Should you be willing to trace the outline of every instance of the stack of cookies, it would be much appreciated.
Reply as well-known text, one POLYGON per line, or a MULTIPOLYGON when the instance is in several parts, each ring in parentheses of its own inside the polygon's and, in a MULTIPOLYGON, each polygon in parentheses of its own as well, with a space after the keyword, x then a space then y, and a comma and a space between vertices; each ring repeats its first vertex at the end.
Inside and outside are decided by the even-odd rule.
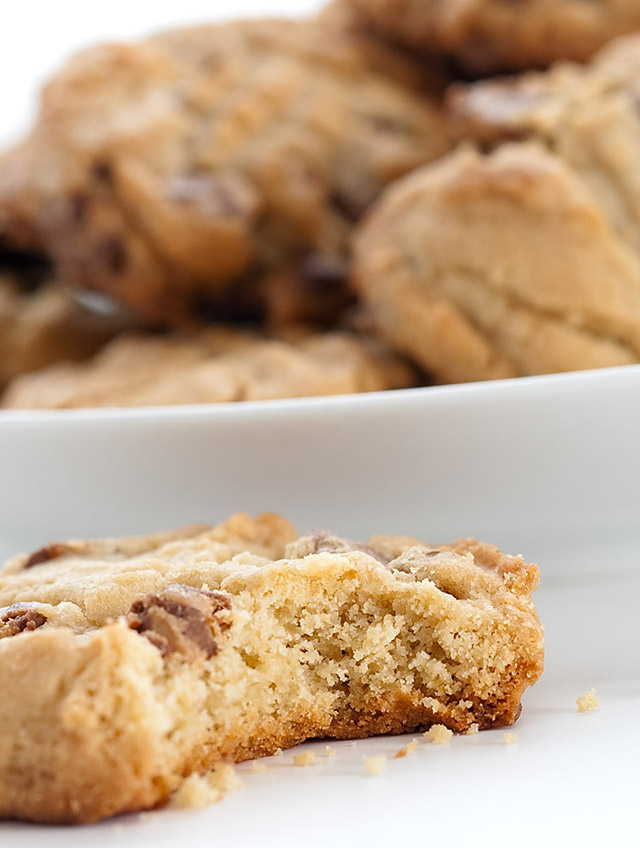
POLYGON ((640 361, 640 163, 640 34, 640 6, 630 0, 530 0, 511 5, 502 0, 340 0, 310 20, 253 20, 167 32, 137 44, 105 44, 78 55, 46 85, 35 125, 26 139, 0 156, 0 384, 6 408, 109 406, 213 402, 359 392, 630 364, 640 361))

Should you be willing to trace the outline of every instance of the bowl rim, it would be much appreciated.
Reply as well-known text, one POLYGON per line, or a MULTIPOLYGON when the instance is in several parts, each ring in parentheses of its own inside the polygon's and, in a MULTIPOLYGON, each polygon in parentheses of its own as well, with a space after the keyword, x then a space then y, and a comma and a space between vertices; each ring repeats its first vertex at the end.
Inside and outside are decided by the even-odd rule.
POLYGON ((396 406, 399 410, 414 406, 420 407, 453 403, 467 404, 500 398, 512 401, 529 394, 565 394, 573 389, 582 391, 618 382, 623 389, 640 381, 640 363, 596 369, 456 384, 449 384, 349 394, 233 402, 127 407, 94 407, 67 409, 0 409, 0 425, 21 423, 38 424, 73 422, 83 422, 89 425, 109 421, 169 421, 206 418, 219 419, 237 418, 242 421, 252 417, 259 419, 274 415, 313 415, 322 412, 347 413, 351 411, 375 411, 381 407, 396 406))

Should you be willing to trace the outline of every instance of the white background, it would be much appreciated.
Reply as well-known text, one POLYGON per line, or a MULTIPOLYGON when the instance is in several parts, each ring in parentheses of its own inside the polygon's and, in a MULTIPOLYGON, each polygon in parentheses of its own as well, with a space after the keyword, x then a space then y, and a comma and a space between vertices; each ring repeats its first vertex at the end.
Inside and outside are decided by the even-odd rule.
POLYGON ((137 38, 167 27, 251 15, 301 15, 321 6, 319 0, 232 0, 223 4, 214 0, 158 0, 154 2, 137 2, 133 0, 113 0, 103 3, 95 3, 90 0, 57 0, 53 3, 46 0, 4 0, 0 5, 3 13, 0 28, 0 144, 4 145, 16 139, 27 128, 32 117, 40 85, 73 52, 99 41, 137 38))

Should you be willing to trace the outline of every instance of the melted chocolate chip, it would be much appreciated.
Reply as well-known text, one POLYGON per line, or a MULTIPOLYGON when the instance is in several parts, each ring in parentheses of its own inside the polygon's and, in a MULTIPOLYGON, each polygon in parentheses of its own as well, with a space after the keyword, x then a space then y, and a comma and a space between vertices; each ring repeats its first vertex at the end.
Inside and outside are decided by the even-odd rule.
POLYGON ((107 160, 99 160, 92 167, 91 172, 94 179, 100 182, 107 183, 111 183, 113 179, 113 168, 111 163, 107 160))
POLYGON ((362 552, 376 559, 383 564, 387 564, 389 561, 384 555, 367 544, 354 542, 340 538, 326 531, 317 531, 310 535, 313 543, 313 552, 318 553, 322 552, 337 553, 362 552))
POLYGON ((368 114, 366 119, 373 130, 380 133, 387 134, 407 135, 409 131, 409 127, 406 121, 386 115, 374 114, 368 114))
POLYGON ((167 196, 172 202, 196 208, 202 213, 211 217, 242 218, 250 214, 253 208, 253 201, 245 186, 229 175, 193 174, 188 174, 179 177, 173 178, 167 187, 167 196))
POLYGON ((356 194, 338 190, 331 195, 331 204, 335 210, 350 221, 357 221, 364 215, 370 205, 370 198, 358 197, 356 194))
POLYGON ((26 631, 32 631, 41 626, 47 621, 47 617, 33 607, 22 604, 16 604, 6 608, 0 612, 0 638, 13 636, 26 631))
POLYGON ((24 293, 30 293, 38 289, 52 274, 52 265, 44 255, 31 251, 5 245, 0 234, 0 272, 8 272, 11 276, 17 289, 24 293))
POLYGON ((121 239, 116 235, 110 235, 102 241, 97 250, 97 254, 100 262, 110 273, 116 275, 122 273, 126 269, 128 262, 128 257, 126 249, 121 239))
POLYGON ((304 285, 324 293, 335 290, 341 291, 345 285, 347 274, 347 263, 343 258, 323 256, 318 254, 309 254, 301 259, 299 265, 300 278, 304 285))
POLYGON ((218 653, 219 647, 215 637, 231 625, 221 613, 230 609, 231 605, 229 598, 221 593, 199 590, 187 585, 173 584, 154 594, 150 594, 133 604, 127 618, 130 627, 143 635, 160 650, 163 656, 178 653, 189 659, 201 657, 209 658, 218 653))
POLYGON ((89 195, 81 191, 75 191, 69 198, 69 214, 71 221, 75 226, 84 222, 86 218, 90 203, 90 199, 89 195))
POLYGON ((38 550, 30 555, 24 564, 23 568, 26 569, 39 565, 68 554, 71 551, 67 545, 59 543, 52 543, 38 550))

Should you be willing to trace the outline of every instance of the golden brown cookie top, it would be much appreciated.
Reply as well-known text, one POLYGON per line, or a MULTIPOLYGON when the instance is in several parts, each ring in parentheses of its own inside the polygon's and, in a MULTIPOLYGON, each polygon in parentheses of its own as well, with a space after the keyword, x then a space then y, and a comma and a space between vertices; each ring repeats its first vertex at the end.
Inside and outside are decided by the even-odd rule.
POLYGON ((6 627, 5 636, 46 625, 69 626, 75 630, 86 630, 109 623, 112 619, 130 612, 137 616, 134 629, 139 629, 146 609, 130 607, 146 595, 155 598, 154 605, 178 602, 180 598, 202 610, 212 599, 188 598, 190 590, 209 592, 213 587, 230 589, 254 575, 259 584, 277 586, 278 574, 290 574, 293 581, 297 562, 315 556, 319 575, 333 565, 386 574, 400 585, 414 584, 417 592, 423 580, 456 599, 485 599, 487 603, 512 605, 521 611, 533 612, 531 597, 539 582, 538 568, 519 557, 506 556, 493 546, 468 539, 450 545, 432 546, 411 537, 374 535, 368 542, 358 543, 323 532, 300 537, 289 520, 271 513, 261 514, 256 520, 240 512, 216 527, 196 526, 150 536, 82 542, 75 540, 50 545, 34 554, 14 558, 0 570, 0 619, 6 627), (34 563, 45 550, 53 551, 57 555, 34 563))
POLYGON ((596 3, 585 0, 521 0, 514 2, 501 0, 345 0, 361 15, 363 22, 377 30, 380 34, 429 52, 443 53, 451 57, 470 73, 479 75, 544 67, 561 58, 584 62, 598 49, 613 38, 640 29, 640 8, 634 0, 602 0, 596 3))
POLYGON ((311 21, 266 20, 241 22, 169 32, 141 43, 104 45, 78 55, 44 89, 39 117, 30 136, 0 164, 0 219, 7 238, 34 245, 49 255, 72 285, 105 291, 150 318, 172 319, 240 282, 302 256, 341 256, 352 224, 388 181, 443 152, 449 146, 443 120, 435 100, 423 95, 427 82, 415 66, 394 52, 328 24, 311 21))
POLYGON ((466 148, 418 171, 391 187, 361 228, 356 241, 355 272, 362 295, 379 327, 394 346, 413 357, 439 382, 460 382, 630 364, 640 361, 640 257, 620 234, 585 180, 561 158, 537 144, 504 144, 488 156, 466 148))

